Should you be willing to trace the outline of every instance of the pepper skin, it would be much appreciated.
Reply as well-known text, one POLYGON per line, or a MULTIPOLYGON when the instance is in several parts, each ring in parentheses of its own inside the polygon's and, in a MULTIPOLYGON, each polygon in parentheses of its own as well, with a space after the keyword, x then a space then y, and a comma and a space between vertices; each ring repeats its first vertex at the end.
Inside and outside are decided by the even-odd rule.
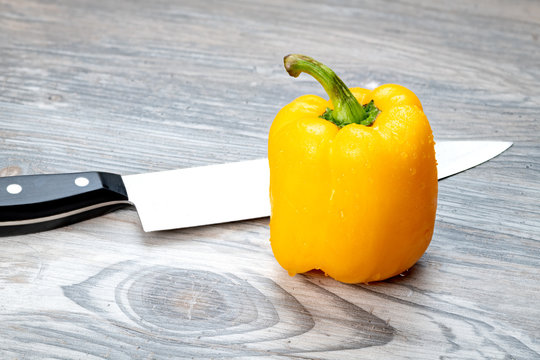
POLYGON ((273 252, 280 265, 292 275, 318 268, 336 280, 347 283, 364 283, 386 279, 401 273, 413 266, 427 249, 433 234, 437 202, 438 182, 432 130, 416 95, 402 86, 390 84, 371 90, 359 88, 348 89, 330 69, 309 57, 298 55, 290 55, 284 58, 288 73, 296 77, 302 72, 312 75, 323 85, 330 97, 329 101, 314 95, 301 96, 280 110, 272 124, 269 135, 268 155, 270 168, 270 196, 271 204, 270 239, 273 252), (368 115, 366 109, 371 101, 376 115, 372 124, 362 125, 368 115), (330 110, 329 120, 321 117, 330 110))

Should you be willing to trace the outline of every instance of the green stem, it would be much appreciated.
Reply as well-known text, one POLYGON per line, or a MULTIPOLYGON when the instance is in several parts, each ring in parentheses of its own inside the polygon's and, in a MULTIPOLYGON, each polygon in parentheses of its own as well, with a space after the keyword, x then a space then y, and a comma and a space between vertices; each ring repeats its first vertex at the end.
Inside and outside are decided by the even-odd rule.
POLYGON ((307 56, 296 54, 292 54, 284 57, 284 64, 287 71, 292 77, 298 77, 300 73, 304 72, 314 77, 323 87, 330 98, 335 110, 328 110, 321 116, 339 126, 344 126, 353 123, 361 124, 368 126, 372 124, 379 110, 372 104, 368 110, 358 102, 349 89, 337 75, 327 66, 307 56), (376 109, 377 113, 373 113, 376 109))

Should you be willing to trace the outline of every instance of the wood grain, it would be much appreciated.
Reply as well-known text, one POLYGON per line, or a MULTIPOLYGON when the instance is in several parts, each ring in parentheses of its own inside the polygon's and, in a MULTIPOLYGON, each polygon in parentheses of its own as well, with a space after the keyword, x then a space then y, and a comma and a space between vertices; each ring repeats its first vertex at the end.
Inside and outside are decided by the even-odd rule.
POLYGON ((170 359, 174 358, 445 359, 540 359, 540 65, 540 3, 533 0, 494 0, 439 2, 411 0, 373 2, 342 0, 332 2, 296 0, 256 1, 60 1, 0 1, 0 176, 93 170, 127 174, 265 157, 268 128, 280 108, 302 93, 324 94, 310 77, 290 78, 282 68, 282 57, 290 52, 306 53, 332 66, 348 85, 370 87, 389 82, 403 84, 420 97, 437 139, 513 140, 511 149, 485 164, 440 182, 436 231, 427 253, 409 272, 378 284, 343 285, 316 272, 290 277, 274 260, 268 241, 268 218, 158 233, 143 233, 133 208, 54 231, 0 239, 0 359, 170 359))

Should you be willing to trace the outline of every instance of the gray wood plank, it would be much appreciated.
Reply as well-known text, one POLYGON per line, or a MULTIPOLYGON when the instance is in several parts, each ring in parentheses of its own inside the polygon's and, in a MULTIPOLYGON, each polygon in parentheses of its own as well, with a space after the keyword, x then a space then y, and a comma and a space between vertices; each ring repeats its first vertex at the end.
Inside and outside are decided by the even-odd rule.
POLYGON ((99 170, 127 174, 265 157, 268 130, 275 114, 292 99, 306 93, 324 94, 310 77, 290 78, 282 68, 282 57, 290 52, 306 53, 332 66, 348 85, 369 87, 388 82, 403 84, 419 95, 437 139, 489 139, 514 141, 514 146, 490 162, 440 182, 436 230, 428 251, 414 267, 402 275, 376 284, 343 285, 317 272, 289 277, 273 258, 268 239, 268 218, 159 233, 143 233, 133 208, 54 231, 0 239, 0 357, 8 359, 62 358, 67 359, 273 358, 496 359, 540 359, 540 111, 540 3, 532 0, 455 1, 450 3, 415 0, 373 2, 282 0, 272 1, 70 1, 0 1, 0 175, 99 170))

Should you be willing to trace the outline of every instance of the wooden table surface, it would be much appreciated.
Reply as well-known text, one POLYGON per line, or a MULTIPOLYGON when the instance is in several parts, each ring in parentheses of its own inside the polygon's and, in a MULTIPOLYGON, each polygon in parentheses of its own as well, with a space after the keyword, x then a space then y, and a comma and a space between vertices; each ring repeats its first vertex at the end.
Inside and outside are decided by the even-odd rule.
POLYGON ((540 359, 540 1, 421 1, 378 2, 285 0, 269 1, 118 1, 0 0, 0 175, 10 175, 97 170, 129 174, 265 157, 268 131, 276 112, 301 93, 323 94, 322 89, 311 77, 290 78, 283 69, 282 56, 292 52, 308 54, 332 66, 349 86, 371 87, 392 81, 412 89, 421 99, 437 140, 513 140, 514 146, 490 162, 440 182, 436 229, 429 249, 409 272, 383 282, 347 286, 315 272, 291 277, 275 262, 269 243, 268 218, 157 233, 143 233, 135 209, 128 209, 64 228, 36 234, 0 238, 0 359, 170 359, 174 358, 457 359, 540 359))

